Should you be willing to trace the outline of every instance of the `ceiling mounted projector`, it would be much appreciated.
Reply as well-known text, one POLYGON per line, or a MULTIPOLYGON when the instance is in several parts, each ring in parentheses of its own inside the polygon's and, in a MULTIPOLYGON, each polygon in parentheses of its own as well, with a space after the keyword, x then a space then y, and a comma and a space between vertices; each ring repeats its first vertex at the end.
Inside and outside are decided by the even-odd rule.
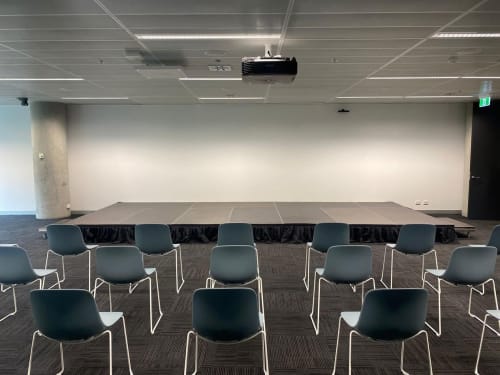
POLYGON ((266 84, 281 83, 289 83, 293 82, 297 73, 297 62, 295 58, 284 57, 277 55, 279 56, 251 57, 246 57, 242 58, 242 75, 243 81, 254 83, 262 83, 266 84))

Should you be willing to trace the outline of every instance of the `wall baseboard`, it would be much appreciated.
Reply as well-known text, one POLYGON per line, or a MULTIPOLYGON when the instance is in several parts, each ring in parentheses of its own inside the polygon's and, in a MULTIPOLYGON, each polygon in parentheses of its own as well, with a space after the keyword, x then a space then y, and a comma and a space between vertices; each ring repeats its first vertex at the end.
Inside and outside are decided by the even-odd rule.
POLYGON ((37 213, 34 211, 0 211, 0 215, 34 215, 37 213))
POLYGON ((420 212, 431 215, 462 215, 462 211, 460 210, 423 210, 420 212))

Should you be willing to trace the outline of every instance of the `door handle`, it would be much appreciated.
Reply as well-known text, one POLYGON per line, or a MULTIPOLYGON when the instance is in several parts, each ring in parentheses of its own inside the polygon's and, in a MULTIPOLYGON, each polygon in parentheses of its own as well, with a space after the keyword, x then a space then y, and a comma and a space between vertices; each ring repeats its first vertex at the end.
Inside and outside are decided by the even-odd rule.
POLYGON ((472 174, 471 178, 472 180, 476 180, 480 179, 480 176, 473 176, 472 174))

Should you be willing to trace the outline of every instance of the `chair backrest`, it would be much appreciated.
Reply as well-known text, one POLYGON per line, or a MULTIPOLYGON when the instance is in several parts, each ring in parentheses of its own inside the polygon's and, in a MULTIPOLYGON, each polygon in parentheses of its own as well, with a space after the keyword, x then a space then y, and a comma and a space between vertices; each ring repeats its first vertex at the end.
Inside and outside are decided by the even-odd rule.
POLYGON ((79 254, 87 250, 86 244, 85 244, 82 233, 79 227, 75 225, 63 224, 52 224, 47 226, 47 236, 50 250, 60 255, 74 255, 79 254))
POLYGON ((0 246, 0 283, 8 285, 21 284, 25 284, 34 281, 37 277, 33 270, 29 257, 24 249, 16 246, 0 246))
POLYGON ((497 248, 497 253, 500 254, 500 225, 498 225, 494 227, 487 244, 488 246, 492 246, 497 248))
POLYGON ((247 223, 224 223, 219 225, 218 229, 217 246, 230 245, 245 245, 254 246, 254 242, 253 229, 251 224, 247 223))
POLYGON ((146 277, 142 256, 139 249, 135 246, 102 246, 96 249, 95 259, 96 267, 96 275, 109 283, 120 284, 125 284, 138 281, 146 277))
POLYGON ((465 285, 475 285, 483 283, 494 276, 497 253, 497 248, 490 246, 463 246, 455 249, 452 254, 447 268, 442 277, 451 283, 465 285))
POLYGON ((251 337, 261 330, 257 296, 254 290, 249 288, 218 288, 214 289, 199 289, 194 292, 193 296, 192 317, 193 329, 202 337, 209 340, 219 342, 232 342, 241 341, 251 337))
POLYGON ((404 340, 415 335, 424 328, 427 313, 428 293, 425 289, 379 289, 369 291, 366 295, 361 311, 358 323, 356 329, 363 335, 376 340, 404 340))
POLYGON ((253 246, 243 245, 228 245, 226 246, 217 246, 212 249, 210 260, 210 276, 214 279, 225 284, 232 284, 230 283, 241 284, 253 280, 258 276, 257 261, 257 255, 256 250, 253 246))
POLYGON ((169 252, 173 249, 173 244, 171 236, 171 232, 169 226, 164 224, 137 224, 135 227, 135 243, 141 252, 148 254, 161 254, 169 252))
POLYGON ((436 227, 432 224, 406 224, 401 227, 396 244, 396 250, 409 254, 420 254, 425 253, 433 249, 434 247, 436 235, 436 227))
POLYGON ((53 290, 36 290, 31 292, 31 297, 32 311, 36 327, 42 334, 49 338, 59 341, 74 341, 87 340, 103 332, 105 328, 100 316, 94 299, 88 291, 75 289, 67 289, 59 290, 55 289, 53 290))
POLYGON ((337 245, 329 248, 326 257, 323 276, 329 280, 338 283, 343 283, 356 284, 370 278, 372 270, 372 252, 370 246, 364 245, 337 245))
POLYGON ((315 225, 313 235, 312 246, 315 250, 320 251, 326 253, 331 246, 342 245, 347 245, 350 241, 350 237, 349 224, 345 223, 319 223, 315 225))

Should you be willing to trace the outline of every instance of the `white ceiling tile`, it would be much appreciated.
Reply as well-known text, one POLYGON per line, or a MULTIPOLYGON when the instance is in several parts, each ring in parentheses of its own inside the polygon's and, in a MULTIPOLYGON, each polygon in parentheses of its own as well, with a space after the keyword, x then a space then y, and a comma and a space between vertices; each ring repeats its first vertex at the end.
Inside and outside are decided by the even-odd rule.
POLYGON ((246 0, 212 0, 208 1, 190 0, 176 1, 138 0, 101 0, 109 10, 115 14, 199 14, 211 13, 215 14, 234 13, 285 13, 288 5, 288 0, 254 0, 250 1, 246 0))
POLYGON ((467 15, 452 25, 455 27, 465 26, 472 27, 476 26, 480 27, 491 26, 496 26, 500 25, 500 14, 491 12, 483 13, 476 13, 474 12, 467 15))
POLYGON ((444 25, 456 17, 456 13, 437 13, 433 14, 423 13, 394 13, 355 14, 293 14, 290 20, 289 27, 294 28, 351 28, 384 27, 438 27, 444 25))
POLYGON ((491 64, 485 63, 457 63, 453 64, 449 63, 440 64, 436 63, 430 64, 404 64, 397 63, 389 65, 389 66, 376 74, 380 76, 419 76, 435 76, 456 75, 467 74, 479 69, 489 66, 491 64))
POLYGON ((189 30, 214 30, 237 29, 241 32, 251 32, 280 29, 284 18, 284 14, 237 14, 225 15, 221 14, 199 15, 163 15, 152 14, 148 15, 123 15, 119 16, 120 21, 124 23, 126 27, 132 30, 154 29, 154 33, 159 31, 156 29, 175 30, 178 32, 189 30))
POLYGON ((102 10, 92 1, 82 0, 13 0, 2 0, 0 3, 0 15, 27 15, 50 14, 103 14, 102 10))
POLYGON ((22 41, 79 41, 129 41, 134 40, 127 33, 120 29, 79 29, 75 30, 71 29, 63 30, 29 30, 23 29, 21 30, 0 30, 0 43, 4 43, 22 41))
POLYGON ((92 50, 124 50, 128 48, 140 48, 136 41, 79 41, 76 43, 73 41, 17 41, 15 42, 9 42, 4 44, 16 50, 30 52, 31 50, 44 52, 51 51, 92 50))
POLYGON ((399 48, 406 49, 411 47, 421 40, 417 39, 405 39, 383 40, 322 40, 300 39, 292 39, 286 38, 284 45, 284 49, 293 48, 324 49, 354 49, 358 48, 361 49, 365 48, 370 49, 387 48, 389 44, 393 48, 399 48))
POLYGON ((330 58, 336 57, 340 59, 344 57, 376 58, 381 57, 394 57, 404 52, 405 48, 356 48, 326 49, 302 48, 288 48, 283 48, 283 54, 289 56, 293 56, 301 58, 305 57, 310 58, 330 58))
POLYGON ((49 66, 43 65, 28 64, 26 65, 2 65, 0 68, 0 77, 5 78, 59 78, 72 77, 71 75, 63 73, 59 70, 49 66))
POLYGON ((478 2, 477 0, 420 0, 416 1, 408 0, 359 0, 355 1, 351 0, 295 0, 294 13, 322 13, 337 12, 360 13, 387 12, 458 12, 467 10, 478 2))
POLYGON ((41 15, 31 16, 27 15, 11 16, 4 16, 0 15, 0 29, 68 29, 83 28, 87 29, 92 28, 118 28, 118 25, 108 15, 92 15, 88 14, 82 15, 77 15, 61 14, 59 15, 41 15))
POLYGON ((287 33, 287 38, 292 39, 351 39, 355 40, 364 39, 368 40, 377 39, 393 40, 394 39, 421 39, 433 34, 436 28, 416 27, 399 27, 385 28, 379 27, 381 28, 288 28, 287 33))

